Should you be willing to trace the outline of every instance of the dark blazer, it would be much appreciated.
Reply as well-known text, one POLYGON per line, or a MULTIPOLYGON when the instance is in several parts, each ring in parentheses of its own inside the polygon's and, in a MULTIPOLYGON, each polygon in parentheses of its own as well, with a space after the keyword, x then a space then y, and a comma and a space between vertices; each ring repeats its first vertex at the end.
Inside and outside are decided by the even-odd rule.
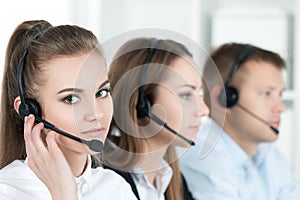
MULTIPOLYGON (((133 179, 130 173, 129 172, 125 172, 121 171, 105 166, 103 167, 109 169, 110 169, 114 171, 124 178, 130 185, 132 189, 133 193, 134 193, 138 200, 141 200, 139 196, 138 191, 135 184, 133 179)), ((194 200, 194 199, 189 191, 187 186, 186 181, 183 175, 182 174, 182 179, 183 191, 184 199, 182 200, 194 200)), ((165 192, 165 199, 168 200, 165 192)))

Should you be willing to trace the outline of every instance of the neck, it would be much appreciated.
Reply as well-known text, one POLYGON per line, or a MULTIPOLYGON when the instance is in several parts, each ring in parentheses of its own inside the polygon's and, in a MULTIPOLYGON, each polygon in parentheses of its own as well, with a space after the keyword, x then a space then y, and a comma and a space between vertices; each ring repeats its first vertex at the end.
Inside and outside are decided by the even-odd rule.
POLYGON ((247 134, 243 134, 241 133, 245 131, 238 131, 234 130, 227 125, 225 123, 223 128, 228 135, 242 148, 249 157, 253 157, 257 151, 258 147, 258 142, 252 140, 251 138, 247 137, 247 134))
POLYGON ((154 142, 149 138, 148 138, 143 141, 143 143, 144 149, 142 158, 141 158, 139 164, 138 162, 138 167, 140 167, 143 171, 149 182, 155 187, 155 178, 157 174, 157 170, 159 170, 159 166, 163 159, 163 158, 165 155, 168 147, 159 147, 161 146, 154 142))
POLYGON ((88 160, 88 154, 86 154, 75 152, 71 150, 67 149, 63 147, 60 147, 73 173, 74 177, 78 177, 83 174, 87 166, 86 167, 88 160))

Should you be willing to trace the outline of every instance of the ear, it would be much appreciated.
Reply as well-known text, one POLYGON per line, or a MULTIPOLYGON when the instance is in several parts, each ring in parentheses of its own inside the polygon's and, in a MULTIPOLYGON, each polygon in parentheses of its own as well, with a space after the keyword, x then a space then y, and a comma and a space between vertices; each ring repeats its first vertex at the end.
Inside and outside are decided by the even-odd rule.
POLYGON ((21 103, 21 101, 20 96, 19 96, 15 98, 14 103, 14 107, 15 111, 19 114, 19 107, 21 103))

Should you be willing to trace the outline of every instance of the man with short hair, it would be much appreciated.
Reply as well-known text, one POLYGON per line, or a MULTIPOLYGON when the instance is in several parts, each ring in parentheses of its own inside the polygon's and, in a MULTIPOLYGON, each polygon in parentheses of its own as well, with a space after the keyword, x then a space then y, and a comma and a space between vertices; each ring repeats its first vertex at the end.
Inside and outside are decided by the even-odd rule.
POLYGON ((285 108, 282 98, 282 94, 286 86, 281 72, 286 69, 285 61, 277 54, 248 44, 227 43, 212 52, 205 65, 203 74, 204 92, 204 101, 211 108, 210 117, 201 127, 196 146, 189 149, 180 159, 180 165, 189 187, 195 199, 216 200, 231 200, 235 199, 246 200, 300 200, 299 187, 291 170, 286 161, 272 143, 278 138, 278 130, 281 121, 280 117, 285 108), (199 159, 200 146, 206 142, 201 135, 206 134, 220 134, 212 150, 203 158, 199 159), (216 75, 216 71, 220 72, 221 78, 216 75))

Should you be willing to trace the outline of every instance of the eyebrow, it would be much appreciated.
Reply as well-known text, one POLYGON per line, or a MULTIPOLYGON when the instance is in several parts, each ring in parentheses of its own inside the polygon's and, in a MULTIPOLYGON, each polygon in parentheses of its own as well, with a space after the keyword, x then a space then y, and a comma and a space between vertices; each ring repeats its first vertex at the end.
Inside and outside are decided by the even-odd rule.
MULTIPOLYGON (((66 88, 64 89, 63 89, 57 92, 57 94, 60 94, 66 92, 73 92, 82 93, 83 91, 83 89, 77 88, 66 88)), ((108 80, 106 80, 100 84, 99 89, 106 85, 107 84, 111 82, 107 79, 108 80)))
MULTIPOLYGON (((276 90, 276 87, 270 86, 267 87, 272 90, 276 90)), ((281 89, 280 87, 280 91, 285 91, 286 89, 286 87, 282 87, 281 89)))
POLYGON ((97 89, 99 89, 106 85, 110 83, 110 81, 108 79, 106 80, 100 84, 99 88, 97 89))
POLYGON ((83 89, 75 88, 67 88, 63 89, 56 93, 59 94, 66 92, 76 92, 80 93, 83 92, 83 89))
POLYGON ((184 87, 188 87, 194 89, 195 89, 197 88, 193 85, 188 84, 184 84, 177 87, 179 88, 184 87))

